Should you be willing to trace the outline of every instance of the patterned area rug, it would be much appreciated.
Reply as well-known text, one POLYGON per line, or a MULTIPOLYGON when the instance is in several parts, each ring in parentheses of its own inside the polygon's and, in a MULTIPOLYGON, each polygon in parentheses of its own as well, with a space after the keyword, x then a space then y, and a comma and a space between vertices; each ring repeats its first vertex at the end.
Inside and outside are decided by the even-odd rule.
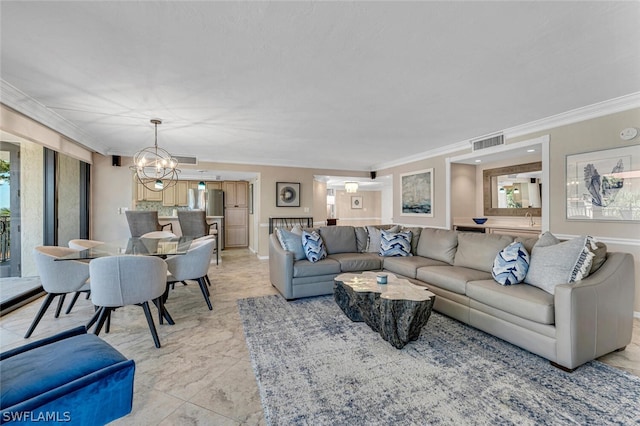
POLYGON ((278 295, 238 300, 246 338, 258 384, 267 423, 273 425, 304 425, 477 424, 515 424, 519 425, 560 424, 638 424, 640 420, 640 378, 596 361, 585 364, 572 373, 566 373, 551 366, 548 361, 501 340, 434 312, 417 340, 398 351, 365 324, 351 322, 336 305, 331 295, 288 302, 278 295))

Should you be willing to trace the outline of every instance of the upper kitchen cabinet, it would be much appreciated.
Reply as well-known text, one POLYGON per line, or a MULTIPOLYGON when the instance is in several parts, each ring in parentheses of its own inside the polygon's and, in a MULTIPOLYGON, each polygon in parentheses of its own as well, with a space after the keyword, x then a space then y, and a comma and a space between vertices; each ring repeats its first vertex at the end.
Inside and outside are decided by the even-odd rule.
POLYGON ((244 181, 224 181, 223 184, 223 189, 225 193, 225 207, 239 207, 244 208, 248 207, 248 182, 244 181))
POLYGON ((162 202, 163 206, 186 206, 188 203, 188 195, 189 181, 177 181, 176 185, 163 191, 162 194, 162 202))
POLYGON ((137 183, 137 201, 163 201, 163 191, 154 191, 150 190, 140 183, 137 183))
POLYGON ((206 188, 207 190, 218 189, 223 189, 222 186, 222 182, 220 181, 209 182, 211 181, 207 182, 206 183, 206 188))

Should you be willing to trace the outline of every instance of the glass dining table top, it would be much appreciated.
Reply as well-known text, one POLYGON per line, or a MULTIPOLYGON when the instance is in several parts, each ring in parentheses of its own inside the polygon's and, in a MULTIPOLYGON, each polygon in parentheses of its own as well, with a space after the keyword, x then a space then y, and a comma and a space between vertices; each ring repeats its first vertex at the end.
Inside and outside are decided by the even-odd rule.
POLYGON ((171 255, 182 255, 186 254, 194 238, 190 237, 154 238, 145 238, 137 237, 113 242, 108 242, 55 259, 60 261, 65 260, 88 260, 103 257, 119 255, 140 255, 165 257, 171 255))

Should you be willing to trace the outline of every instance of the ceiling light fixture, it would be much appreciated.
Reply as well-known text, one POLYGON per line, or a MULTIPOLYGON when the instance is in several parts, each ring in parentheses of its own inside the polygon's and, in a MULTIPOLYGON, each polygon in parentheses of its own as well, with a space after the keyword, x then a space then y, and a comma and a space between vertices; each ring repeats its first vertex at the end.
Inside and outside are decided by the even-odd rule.
POLYGON ((134 165, 129 168, 135 172, 135 179, 146 188, 151 191, 158 192, 165 190, 175 185, 178 179, 179 168, 177 170, 178 162, 170 153, 163 149, 158 147, 157 140, 157 126, 163 122, 158 119, 153 119, 149 121, 155 126, 155 139, 154 146, 145 148, 137 152, 133 158, 134 165))
POLYGON ((345 191, 348 193, 353 193, 357 192, 358 188, 358 183, 356 182, 345 182, 345 191))
POLYGON ((206 185, 204 181, 200 181, 198 184, 198 189, 200 190, 204 190, 206 189, 206 185))

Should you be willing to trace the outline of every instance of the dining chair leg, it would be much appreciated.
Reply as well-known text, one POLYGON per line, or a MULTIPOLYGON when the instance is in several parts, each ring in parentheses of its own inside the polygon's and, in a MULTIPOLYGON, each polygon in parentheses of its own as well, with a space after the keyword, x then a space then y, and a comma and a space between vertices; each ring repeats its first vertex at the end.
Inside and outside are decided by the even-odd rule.
POLYGON ((54 299, 58 294, 48 293, 33 321, 27 332, 23 338, 29 338, 42 318, 44 314, 54 299))
POLYGON ((70 313, 78 298, 79 298, 80 292, 75 292, 75 293, 72 299, 65 312, 65 314, 69 314, 70 313))
POLYGON ((57 318, 58 318, 60 313, 62 309, 63 304, 66 296, 66 294, 61 294, 59 299, 54 317, 57 318))
POLYGON ((203 277, 200 277, 198 280, 199 285, 204 298, 207 304, 209 310, 212 310, 212 306, 210 301, 209 294, 205 281, 203 277))
POLYGON ((105 329, 105 333, 108 334, 110 331, 111 318, 111 314, 114 310, 115 309, 110 309, 106 319, 105 329))
POLYGON ((102 308, 100 308, 96 306, 94 306, 95 310, 94 314, 90 320, 85 326, 86 330, 88 330, 95 324, 99 317, 102 308))
POLYGON ((146 318, 150 329, 156 348, 160 348, 161 347, 159 337, 158 337, 156 328, 149 307, 148 302, 144 302, 140 305, 142 305, 145 315, 146 318))
POLYGON ((100 332, 108 316, 109 317, 110 316, 110 312, 111 308, 107 307, 101 307, 99 312, 100 312, 94 331, 94 335, 99 335, 100 332))

